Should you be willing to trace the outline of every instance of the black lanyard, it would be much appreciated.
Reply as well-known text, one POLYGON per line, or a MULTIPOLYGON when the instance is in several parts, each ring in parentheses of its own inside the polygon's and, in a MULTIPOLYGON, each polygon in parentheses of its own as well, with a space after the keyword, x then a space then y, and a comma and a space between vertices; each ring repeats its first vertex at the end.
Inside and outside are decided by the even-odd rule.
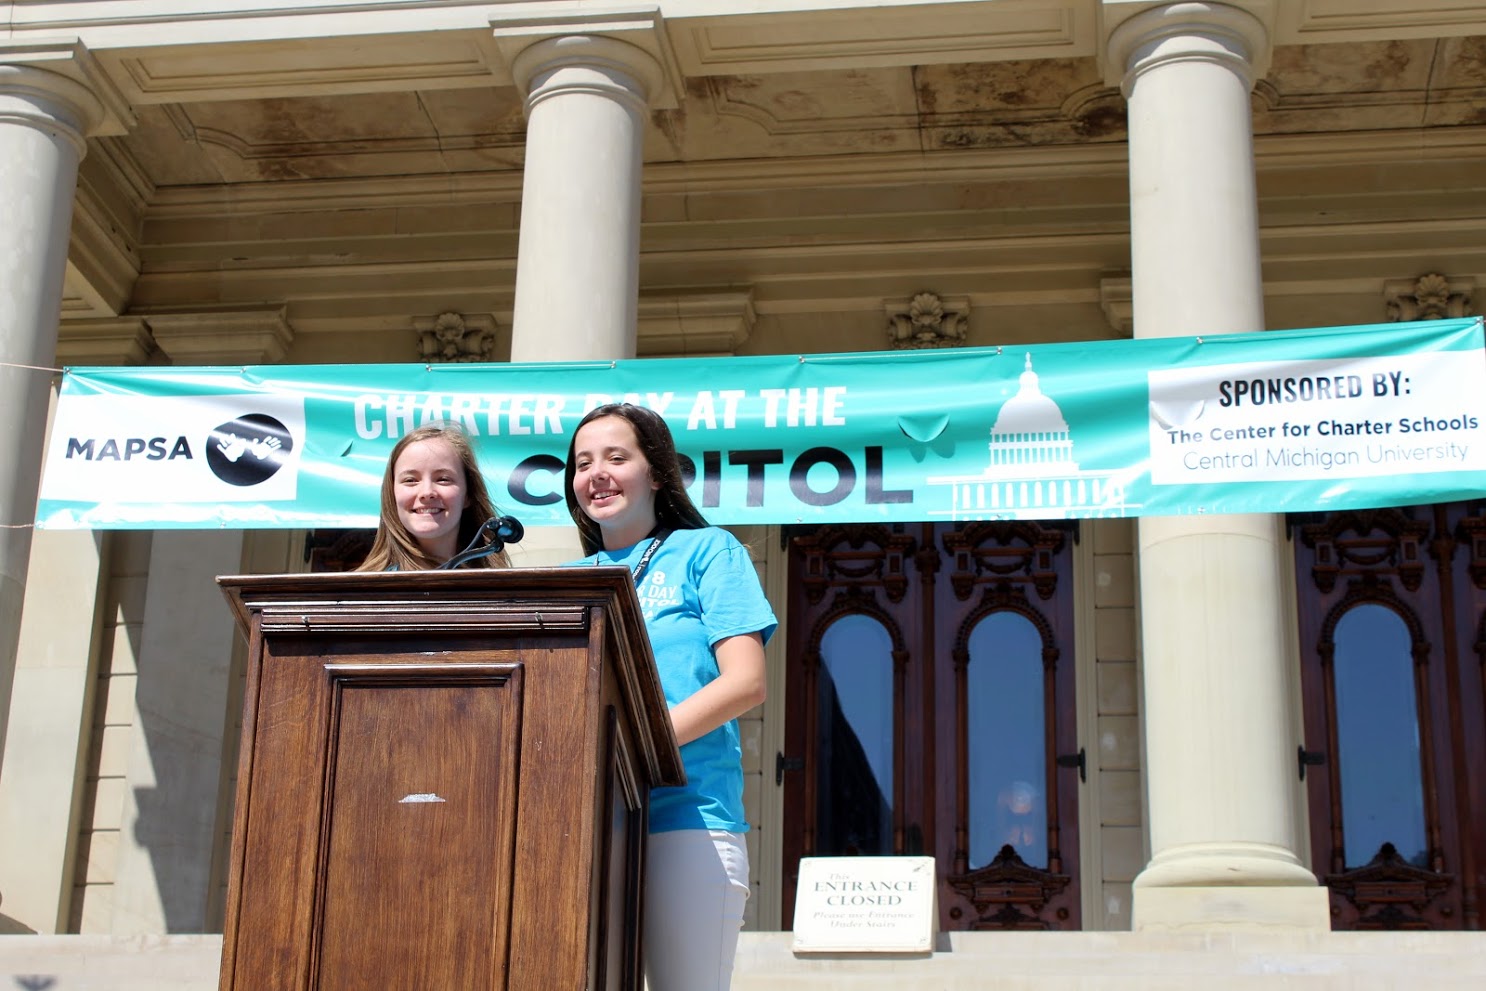
POLYGON ((656 530, 651 542, 635 566, 633 572, 633 579, 637 588, 650 563, 652 557, 672 531, 666 528, 656 530))

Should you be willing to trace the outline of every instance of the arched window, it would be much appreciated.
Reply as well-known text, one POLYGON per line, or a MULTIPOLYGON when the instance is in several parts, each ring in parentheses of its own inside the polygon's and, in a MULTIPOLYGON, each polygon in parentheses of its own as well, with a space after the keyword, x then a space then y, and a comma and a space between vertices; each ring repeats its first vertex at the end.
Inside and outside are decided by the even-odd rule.
POLYGON ((1391 843, 1405 861, 1420 867, 1428 867, 1420 751, 1420 731, 1409 630, 1396 612, 1380 604, 1364 603, 1350 608, 1335 628, 1333 665, 1336 701, 1337 747, 1336 764, 1339 772, 1344 830, 1344 863, 1347 868, 1363 867, 1375 858, 1385 843, 1391 843))
POLYGON ((1041 636, 1026 617, 1002 610, 986 617, 977 624, 969 640, 966 693, 970 808, 969 868, 985 867, 1008 843, 1026 864, 1047 867, 1046 749, 1026 746, 1026 741, 1045 740, 1045 709, 1041 636))
POLYGON ((881 622, 870 616, 853 613, 833 621, 822 638, 816 696, 818 779, 816 802, 817 856, 892 854, 894 790, 894 715, 892 638, 881 622))

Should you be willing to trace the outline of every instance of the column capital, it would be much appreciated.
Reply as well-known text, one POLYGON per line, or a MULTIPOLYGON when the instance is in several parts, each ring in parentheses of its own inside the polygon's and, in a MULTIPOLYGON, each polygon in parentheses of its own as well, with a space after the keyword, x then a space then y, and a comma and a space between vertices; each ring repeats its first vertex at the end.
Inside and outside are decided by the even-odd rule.
MULTIPOLYGON (((0 98, 18 98, 36 106, 36 111, 76 132, 78 142, 87 137, 125 134, 137 122, 129 103, 79 39, 67 37, 0 41, 0 98)), ((29 115, 17 108, 13 100, 7 100, 3 112, 4 117, 25 119, 29 115)))
POLYGON ((494 15, 491 20, 494 36, 518 89, 530 98, 533 81, 540 72, 567 66, 587 66, 618 71, 633 79, 643 90, 641 95, 649 109, 677 109, 685 82, 657 8, 642 8, 601 11, 570 11, 553 4, 522 4, 522 15, 494 15))
POLYGON ((1101 50, 1106 84, 1119 87, 1127 98, 1136 79, 1148 69, 1171 62, 1197 60, 1220 62, 1242 77, 1250 89, 1267 71, 1271 56, 1275 7, 1273 0, 1236 0, 1226 3, 1197 0, 1154 4, 1144 0, 1107 0, 1101 6, 1103 33, 1106 41, 1101 50))

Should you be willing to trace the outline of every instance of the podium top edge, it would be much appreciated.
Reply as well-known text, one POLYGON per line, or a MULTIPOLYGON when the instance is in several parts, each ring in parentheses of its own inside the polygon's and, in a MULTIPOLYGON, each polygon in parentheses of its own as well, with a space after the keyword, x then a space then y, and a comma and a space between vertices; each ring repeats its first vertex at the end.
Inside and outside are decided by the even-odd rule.
POLYGON ((366 572, 327 572, 218 575, 215 580, 225 591, 254 588, 267 590, 362 587, 384 589, 390 586, 406 585, 431 589, 491 586, 545 588, 605 587, 630 582, 630 571, 622 565, 603 566, 437 570, 366 572))

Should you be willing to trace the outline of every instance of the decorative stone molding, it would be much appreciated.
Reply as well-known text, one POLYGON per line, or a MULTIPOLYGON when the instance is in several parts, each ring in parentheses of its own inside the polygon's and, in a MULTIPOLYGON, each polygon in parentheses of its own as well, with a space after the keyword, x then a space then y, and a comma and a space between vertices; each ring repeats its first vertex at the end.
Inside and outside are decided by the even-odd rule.
POLYGON ((637 354, 649 356, 666 355, 733 355, 749 337, 756 320, 751 291, 722 289, 676 294, 643 294, 639 300, 637 354))
POLYGON ((964 345, 967 333, 970 304, 969 297, 943 297, 931 292, 920 292, 907 301, 885 301, 884 308, 888 319, 887 334, 890 348, 897 350, 940 348, 964 345))
POLYGON ((62 366, 109 365, 137 366, 148 363, 158 349, 143 317, 121 317, 109 319, 69 320, 60 323, 57 350, 57 363, 62 366))
POLYGON ((1109 324, 1121 337, 1129 338, 1133 336, 1133 299, 1132 280, 1126 276, 1118 278, 1101 278, 1099 285, 1100 303, 1109 324))
POLYGON ((1450 279, 1438 273, 1429 273, 1415 280, 1392 280, 1384 283, 1384 295, 1388 321, 1411 321, 1462 317, 1472 315, 1471 305, 1474 282, 1470 279, 1450 279))
MULTIPOLYGON (((916 4, 882 4, 871 6, 869 16, 842 16, 827 3, 764 6, 742 31, 729 31, 720 17, 682 18, 673 38, 684 69, 694 77, 853 70, 864 66, 908 66, 1047 58, 1076 58, 1092 54, 1098 38, 1099 6, 1067 0, 1028 4, 938 4, 930 17, 916 4), (792 5, 796 12, 780 13, 792 5)), ((718 4, 719 15, 729 6, 718 4)))
POLYGON ((144 318, 161 350, 177 365, 210 364, 250 365, 275 363, 283 359, 295 334, 285 317, 285 308, 272 310, 242 310, 186 313, 146 314, 144 318))
POLYGON ((451 311, 447 311, 433 318, 415 318, 414 326, 418 336, 419 360, 435 363, 480 362, 492 360, 495 343, 496 322, 493 316, 486 314, 466 315, 451 311))

